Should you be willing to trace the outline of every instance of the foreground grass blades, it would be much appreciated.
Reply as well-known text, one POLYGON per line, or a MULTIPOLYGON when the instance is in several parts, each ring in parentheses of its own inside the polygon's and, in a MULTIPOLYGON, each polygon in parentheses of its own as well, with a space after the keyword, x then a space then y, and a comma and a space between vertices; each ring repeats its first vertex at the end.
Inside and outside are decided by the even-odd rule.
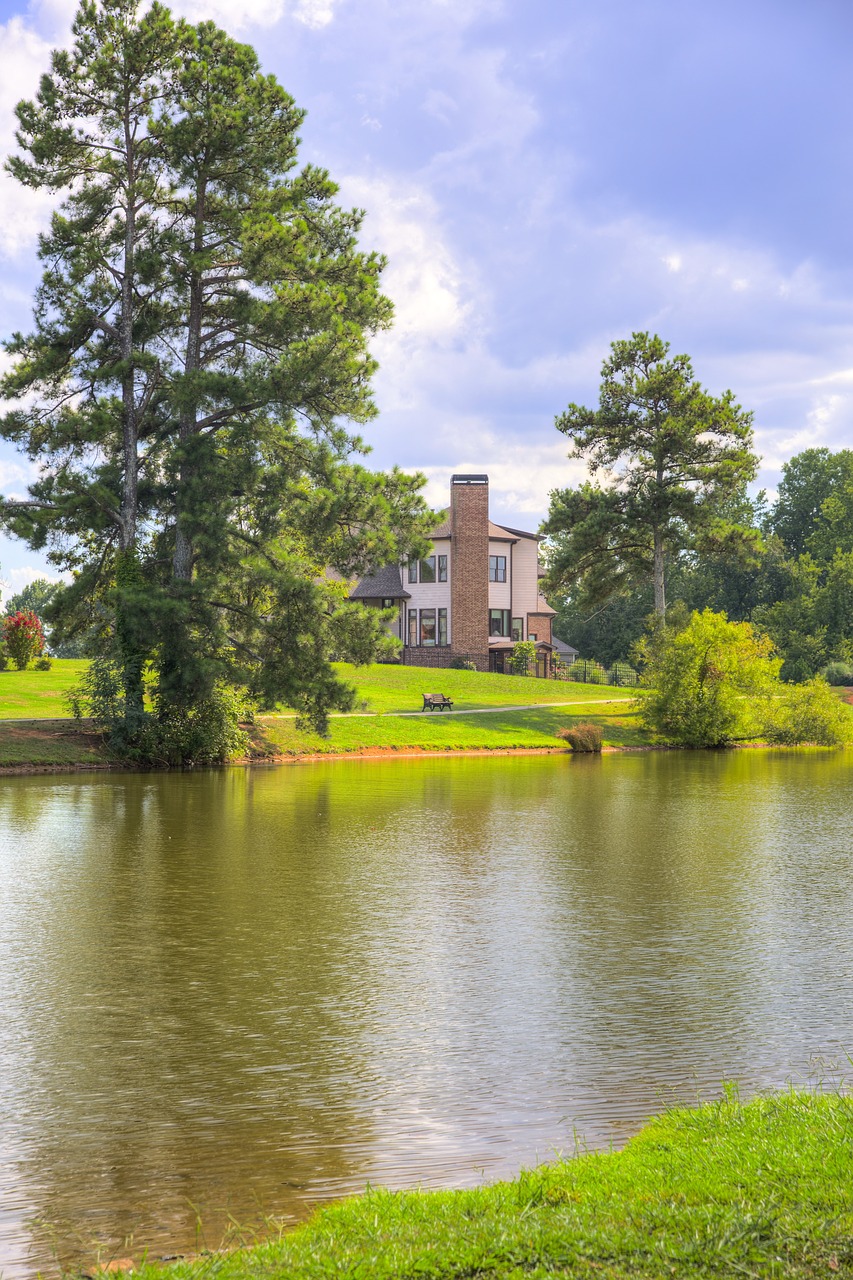
POLYGON ((447 1280, 464 1277, 633 1277, 660 1278, 708 1276, 821 1277, 853 1276, 853 1100, 837 1095, 789 1093, 740 1104, 733 1095, 694 1110, 674 1110, 653 1121, 621 1152, 585 1155, 526 1173, 512 1182, 470 1191, 392 1193, 378 1190, 323 1211, 302 1228, 248 1249, 142 1269, 143 1276, 182 1280, 209 1275, 228 1280, 324 1280, 330 1278, 447 1280))

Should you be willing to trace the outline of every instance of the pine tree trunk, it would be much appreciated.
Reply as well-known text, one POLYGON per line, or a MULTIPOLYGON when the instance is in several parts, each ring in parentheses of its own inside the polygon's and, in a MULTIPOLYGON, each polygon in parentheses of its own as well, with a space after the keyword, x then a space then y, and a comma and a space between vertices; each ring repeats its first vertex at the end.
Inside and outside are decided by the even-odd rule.
POLYGON ((129 105, 126 100, 125 129, 126 163, 126 212, 119 340, 122 365, 122 460, 123 466, 119 521, 120 554, 116 577, 117 596, 116 625, 125 701, 125 724, 131 736, 144 711, 143 671, 145 660, 130 595, 136 585, 136 548, 138 509, 138 423, 134 358, 134 290, 135 278, 136 196, 134 144, 129 105))
POLYGON ((665 566, 663 539, 661 531, 655 527, 654 534, 654 606, 656 614, 661 618, 665 618, 666 609, 665 588, 665 576, 664 572, 665 566))

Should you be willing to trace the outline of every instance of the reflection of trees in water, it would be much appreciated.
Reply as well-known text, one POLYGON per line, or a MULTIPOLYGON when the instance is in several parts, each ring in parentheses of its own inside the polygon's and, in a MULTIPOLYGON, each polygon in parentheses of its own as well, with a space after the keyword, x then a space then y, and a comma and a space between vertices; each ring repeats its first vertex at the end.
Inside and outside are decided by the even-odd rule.
POLYGON ((80 1234, 192 1242, 195 1204, 217 1225, 224 1205, 242 1220, 255 1211, 297 1212, 307 1196, 354 1187, 366 1178, 449 1180, 454 1169, 505 1172, 564 1141, 572 1118, 591 1137, 621 1124, 625 1132, 695 1072, 716 1085, 730 1064, 774 1078, 786 1031, 782 997, 810 998, 817 1028, 853 949, 846 799, 840 758, 743 753, 605 758, 432 759, 76 780, 13 779, 0 802, 6 914, 0 950, 9 963, 0 1045, 19 1085, 8 1087, 21 1140, 20 1177, 46 1220, 72 1223, 80 1234), (26 847, 13 844, 21 817, 30 823, 26 847))
MULTIPOLYGON (((195 1203, 216 1226, 225 1205, 240 1219, 259 1212, 292 1213, 316 1189, 353 1185, 372 1133, 361 1080, 359 969, 340 961, 369 903, 321 885, 329 871, 312 871, 311 831, 293 826, 246 771, 155 778, 121 777, 79 788, 70 801, 81 839, 48 853, 57 874, 55 899, 43 898, 38 926, 44 945, 21 955, 13 983, 29 993, 19 1039, 31 1047, 31 1072, 19 1119, 28 1153, 19 1174, 38 1202, 38 1216, 49 1222, 73 1222, 81 1236, 193 1241, 195 1203)), ((41 837, 55 827, 50 785, 43 784, 41 837)))

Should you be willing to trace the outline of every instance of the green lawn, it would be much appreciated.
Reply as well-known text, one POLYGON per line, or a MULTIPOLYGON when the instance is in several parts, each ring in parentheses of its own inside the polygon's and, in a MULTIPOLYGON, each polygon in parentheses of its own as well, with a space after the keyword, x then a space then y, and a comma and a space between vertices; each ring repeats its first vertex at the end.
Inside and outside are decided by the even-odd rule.
POLYGON ((605 745, 639 745, 647 741, 625 703, 606 708, 599 700, 590 700, 590 712, 579 706, 500 711, 458 716, 433 711, 410 717, 389 715, 340 717, 331 719, 329 738, 323 738, 312 732, 298 730, 292 718, 263 718, 258 725, 258 749, 260 753, 290 755, 344 753, 366 749, 419 750, 499 749, 565 747, 556 737, 557 730, 582 720, 603 725, 605 745))
POLYGON ((66 700, 67 692, 78 683, 82 674, 88 666, 88 660, 54 659, 50 671, 39 671, 32 668, 22 672, 10 667, 0 672, 0 719, 37 719, 66 717, 70 714, 66 700))
POLYGON ((651 1122, 621 1152, 587 1154, 521 1174, 516 1180, 476 1190, 392 1193, 379 1190, 321 1211, 306 1226, 248 1249, 140 1269, 136 1275, 177 1280, 214 1276, 221 1280, 472 1280, 543 1280, 547 1277, 657 1280, 692 1280, 696 1277, 852 1277, 853 1268, 853 1100, 841 1096, 791 1093, 741 1104, 733 1097, 692 1110, 676 1109, 651 1122))
POLYGON ((340 663, 334 666, 340 677, 355 687, 360 701, 366 703, 365 710, 380 712, 421 710, 423 693, 441 692, 454 699, 454 708, 460 710, 490 706, 514 706, 552 702, 593 701, 632 696, 632 689, 578 684, 571 682, 445 669, 438 670, 406 666, 377 664, 361 667, 340 663))

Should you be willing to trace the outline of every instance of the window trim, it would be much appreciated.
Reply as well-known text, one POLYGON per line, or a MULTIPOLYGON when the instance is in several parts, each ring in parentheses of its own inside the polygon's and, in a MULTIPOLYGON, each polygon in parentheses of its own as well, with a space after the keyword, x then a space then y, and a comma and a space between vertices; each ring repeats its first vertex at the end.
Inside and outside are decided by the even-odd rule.
POLYGON ((524 641, 524 621, 523 617, 512 617, 510 625, 510 637, 514 643, 524 641), (519 632, 516 637, 516 630, 519 632), (516 628, 516 622, 519 626, 516 628))
POLYGON ((409 647, 417 647, 418 629, 418 618, 417 609, 408 609, 408 643, 409 647))
POLYGON ((408 561, 408 580, 409 584, 415 584, 418 580, 418 559, 414 559, 408 561))
POLYGON ((448 611, 446 607, 437 609, 437 633, 436 642, 438 647, 447 647, 449 642, 448 637, 448 611))
POLYGON ((507 577, 506 571, 507 561, 507 556, 493 555, 489 555, 489 581, 493 583, 506 583, 507 577))
POLYGON ((448 556, 446 555, 438 555, 437 560, 438 564, 437 575, 437 581, 445 584, 448 580, 448 556))

